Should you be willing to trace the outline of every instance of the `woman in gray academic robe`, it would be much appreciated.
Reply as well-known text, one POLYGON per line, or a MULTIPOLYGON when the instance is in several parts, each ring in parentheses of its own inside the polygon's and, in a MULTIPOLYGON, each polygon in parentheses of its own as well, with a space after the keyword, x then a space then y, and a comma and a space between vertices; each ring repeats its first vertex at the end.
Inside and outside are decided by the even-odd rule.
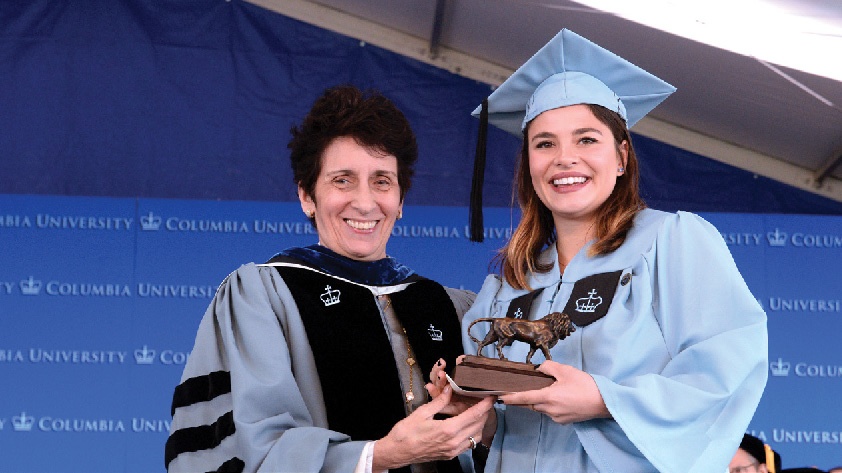
POLYGON ((302 209, 318 233, 319 244, 284 250, 265 265, 248 264, 228 275, 201 321, 194 346, 173 397, 171 433, 164 452, 169 472, 225 471, 230 472, 361 472, 383 471, 456 473, 464 469, 456 457, 474 447, 493 404, 490 398, 473 406, 470 412, 440 420, 434 417, 448 406, 447 395, 426 404, 425 376, 440 359, 451 363, 461 351, 459 320, 474 298, 470 292, 448 289, 420 276, 385 253, 396 220, 402 217, 403 201, 418 153, 415 138, 404 115, 383 95, 346 86, 329 89, 314 104, 301 126, 292 130, 290 159, 302 209))

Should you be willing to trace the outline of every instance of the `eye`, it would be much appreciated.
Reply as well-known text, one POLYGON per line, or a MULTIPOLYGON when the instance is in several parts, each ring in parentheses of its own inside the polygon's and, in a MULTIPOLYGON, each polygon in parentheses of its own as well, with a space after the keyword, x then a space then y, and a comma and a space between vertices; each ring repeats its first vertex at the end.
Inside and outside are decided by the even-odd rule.
POLYGON ((373 180, 373 185, 377 190, 385 191, 390 190, 394 182, 390 178, 383 176, 379 176, 373 180))
POLYGON ((534 146, 535 149, 544 149, 551 148, 555 145, 554 144, 551 140, 542 140, 535 143, 534 146))
POLYGON ((582 144, 591 144, 599 142, 596 138, 588 136, 580 138, 579 143, 582 144))
POLYGON ((352 183, 351 179, 347 176, 339 176, 332 178, 331 183, 338 188, 343 189, 350 187, 352 183))

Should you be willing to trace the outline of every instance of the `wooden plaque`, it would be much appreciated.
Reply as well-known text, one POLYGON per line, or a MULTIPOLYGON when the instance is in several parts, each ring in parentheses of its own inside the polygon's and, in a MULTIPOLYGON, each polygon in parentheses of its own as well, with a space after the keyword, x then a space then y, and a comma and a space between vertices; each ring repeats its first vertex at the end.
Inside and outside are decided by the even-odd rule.
POLYGON ((453 380, 460 387, 466 390, 472 390, 516 392, 545 388, 555 382, 554 378, 536 370, 537 365, 476 356, 466 355, 454 368, 453 380))

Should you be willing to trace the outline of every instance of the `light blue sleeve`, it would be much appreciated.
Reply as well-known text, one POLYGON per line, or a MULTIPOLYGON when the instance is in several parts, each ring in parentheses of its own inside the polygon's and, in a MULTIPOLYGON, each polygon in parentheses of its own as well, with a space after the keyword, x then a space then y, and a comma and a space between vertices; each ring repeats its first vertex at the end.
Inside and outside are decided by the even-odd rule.
MULTIPOLYGON (((462 328, 463 347, 466 354, 476 355, 477 345, 470 337, 472 335, 477 338, 479 327, 475 326, 469 335, 468 328, 473 321, 480 318, 497 316, 495 311, 497 306, 496 299, 496 295, 502 286, 502 282, 498 276, 492 274, 487 276, 480 290, 469 309, 462 318, 461 324, 462 328)), ((490 350, 494 347, 488 347, 490 350)))
MULTIPOLYGON (((663 341, 669 354, 669 360, 660 372, 630 377, 619 383, 599 375, 593 376, 609 410, 628 438, 661 473, 706 473, 723 471, 733 455, 756 409, 767 381, 768 345, 765 313, 744 282, 727 247, 716 228, 698 216, 687 213, 679 213, 664 221, 652 248, 645 256, 651 279, 652 310, 663 336, 663 341)), ((586 448, 588 438, 599 438, 599 421, 588 421, 578 426, 586 448)))

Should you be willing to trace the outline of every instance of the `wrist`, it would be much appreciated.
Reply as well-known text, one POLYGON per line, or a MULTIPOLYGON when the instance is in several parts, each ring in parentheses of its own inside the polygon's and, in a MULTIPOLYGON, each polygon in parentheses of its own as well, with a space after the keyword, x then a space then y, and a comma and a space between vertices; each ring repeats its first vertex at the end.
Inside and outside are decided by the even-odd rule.
POLYGON ((374 442, 372 452, 372 472, 376 472, 387 471, 392 469, 399 468, 406 465, 396 460, 393 455, 394 449, 389 447, 391 444, 387 436, 374 442))

